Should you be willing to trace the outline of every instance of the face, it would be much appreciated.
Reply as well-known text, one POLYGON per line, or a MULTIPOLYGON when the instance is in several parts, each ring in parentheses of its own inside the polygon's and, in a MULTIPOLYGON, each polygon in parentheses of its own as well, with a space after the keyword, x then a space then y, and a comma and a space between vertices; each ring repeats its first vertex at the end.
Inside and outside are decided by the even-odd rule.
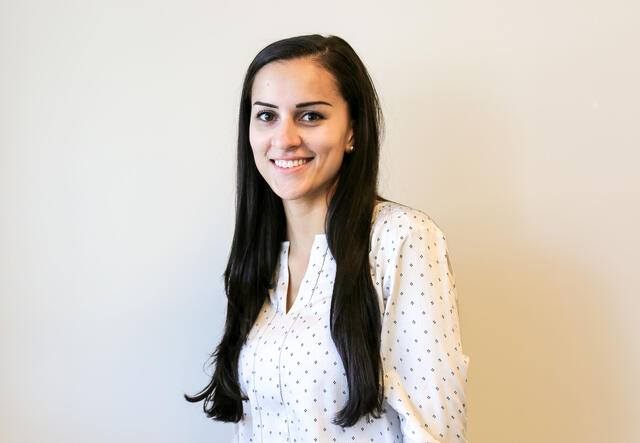
POLYGON ((352 142, 353 134, 347 104, 339 91, 334 77, 325 69, 309 58, 271 62, 260 69, 255 77, 251 94, 250 141, 257 169, 274 192, 285 201, 296 200, 314 204, 327 197, 335 181, 344 156, 352 142))

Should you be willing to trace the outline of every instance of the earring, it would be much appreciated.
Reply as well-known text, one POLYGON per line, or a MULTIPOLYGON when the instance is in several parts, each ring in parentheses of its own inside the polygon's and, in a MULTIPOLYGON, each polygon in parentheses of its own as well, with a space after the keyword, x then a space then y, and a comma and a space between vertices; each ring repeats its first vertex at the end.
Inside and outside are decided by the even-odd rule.
POLYGON ((354 151, 354 147, 353 145, 349 147, 349 151, 347 152, 352 153, 354 151))

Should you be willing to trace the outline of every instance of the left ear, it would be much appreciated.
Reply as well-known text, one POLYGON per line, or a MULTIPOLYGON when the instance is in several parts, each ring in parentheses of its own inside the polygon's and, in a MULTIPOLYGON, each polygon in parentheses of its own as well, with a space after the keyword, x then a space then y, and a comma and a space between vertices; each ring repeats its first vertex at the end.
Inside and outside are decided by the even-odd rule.
POLYGON ((348 135, 347 140, 348 138, 347 144, 345 148, 345 152, 349 153, 351 148, 354 144, 354 139, 353 122, 350 122, 350 126, 348 131, 348 135))

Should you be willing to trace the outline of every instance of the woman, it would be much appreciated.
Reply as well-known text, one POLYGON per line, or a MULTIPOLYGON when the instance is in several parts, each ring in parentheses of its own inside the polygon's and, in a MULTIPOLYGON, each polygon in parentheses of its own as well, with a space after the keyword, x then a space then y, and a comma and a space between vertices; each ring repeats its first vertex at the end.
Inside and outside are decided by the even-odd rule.
POLYGON ((236 222, 229 261, 224 276, 228 304, 224 337, 214 353, 216 368, 208 387, 187 401, 204 401, 205 412, 214 419, 236 423, 236 442, 322 442, 345 441, 406 442, 465 441, 465 385, 469 357, 462 352, 454 282, 443 234, 426 213, 383 199, 377 193, 380 127, 382 119, 377 95, 363 62, 342 38, 311 35, 277 41, 263 49, 250 64, 243 85, 239 117, 236 222))

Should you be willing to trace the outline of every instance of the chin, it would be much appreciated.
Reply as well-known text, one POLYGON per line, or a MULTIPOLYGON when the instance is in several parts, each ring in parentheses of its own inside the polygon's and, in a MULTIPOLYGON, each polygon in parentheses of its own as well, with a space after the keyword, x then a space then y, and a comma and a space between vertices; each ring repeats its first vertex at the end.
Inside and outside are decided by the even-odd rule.
POLYGON ((279 196, 283 200, 287 200, 292 201, 307 198, 312 194, 303 189, 293 189, 289 188, 287 189, 274 189, 275 194, 279 196))
POLYGON ((304 196, 303 195, 299 193, 283 192, 276 192, 277 195, 283 200, 297 200, 304 196))

